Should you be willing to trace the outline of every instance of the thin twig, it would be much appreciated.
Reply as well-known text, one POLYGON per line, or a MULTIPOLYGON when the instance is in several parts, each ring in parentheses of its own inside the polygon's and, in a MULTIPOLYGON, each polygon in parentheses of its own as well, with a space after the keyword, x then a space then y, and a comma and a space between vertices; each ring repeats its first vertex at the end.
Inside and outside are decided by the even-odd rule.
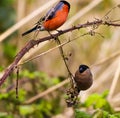
POLYGON ((54 50, 62 46, 63 46, 69 42, 70 41, 67 41, 63 43, 62 44, 48 50, 42 53, 41 53, 38 55, 29 59, 25 61, 24 61, 17 66, 20 66, 28 62, 36 59, 48 53, 49 53, 54 50))
MULTIPOLYGON (((68 72, 68 74, 71 80, 71 84, 73 88, 73 76, 69 69, 68 65, 66 61, 66 57, 64 56, 64 52, 62 47, 60 46, 59 49, 61 55, 63 59, 65 65, 68 72)), ((58 45, 62 45, 61 44, 61 43, 59 39, 60 38, 56 38, 56 41, 58 45)))
POLYGON ((18 85, 19 75, 19 67, 17 67, 17 73, 16 86, 16 98, 18 98, 18 87, 19 83, 18 85))
POLYGON ((118 5, 116 6, 111 9, 104 15, 102 19, 104 19, 105 17, 105 20, 107 16, 108 18, 108 16, 112 11, 118 7, 118 5))

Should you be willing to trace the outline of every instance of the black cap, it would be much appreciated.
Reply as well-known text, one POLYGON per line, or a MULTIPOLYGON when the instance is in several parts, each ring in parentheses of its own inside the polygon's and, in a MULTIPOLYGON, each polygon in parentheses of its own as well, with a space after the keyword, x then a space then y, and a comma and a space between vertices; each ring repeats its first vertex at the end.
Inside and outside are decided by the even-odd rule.
POLYGON ((63 0, 60 0, 60 2, 62 2, 68 5, 68 6, 70 10, 70 5, 67 1, 63 0))
POLYGON ((79 72, 82 73, 87 69, 90 68, 88 66, 83 64, 84 65, 80 65, 79 68, 79 72))

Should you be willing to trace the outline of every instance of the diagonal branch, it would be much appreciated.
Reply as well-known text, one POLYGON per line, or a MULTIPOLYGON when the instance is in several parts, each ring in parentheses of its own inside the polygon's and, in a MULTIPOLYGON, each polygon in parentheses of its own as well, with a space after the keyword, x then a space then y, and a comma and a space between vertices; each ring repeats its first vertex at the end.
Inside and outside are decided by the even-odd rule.
POLYGON ((0 86, 3 84, 6 79, 13 71, 17 66, 19 62, 26 53, 32 48, 40 43, 48 40, 53 39, 53 37, 57 37, 66 33, 74 30, 88 27, 96 25, 97 26, 104 25, 111 26, 115 26, 120 27, 120 24, 114 23, 112 21, 110 22, 97 19, 98 20, 96 20, 92 22, 87 22, 83 24, 80 24, 76 26, 74 26, 70 28, 63 30, 55 34, 52 34, 52 36, 48 36, 46 37, 40 38, 37 40, 30 40, 18 53, 15 58, 13 62, 5 71, 3 75, 0 79, 0 86))

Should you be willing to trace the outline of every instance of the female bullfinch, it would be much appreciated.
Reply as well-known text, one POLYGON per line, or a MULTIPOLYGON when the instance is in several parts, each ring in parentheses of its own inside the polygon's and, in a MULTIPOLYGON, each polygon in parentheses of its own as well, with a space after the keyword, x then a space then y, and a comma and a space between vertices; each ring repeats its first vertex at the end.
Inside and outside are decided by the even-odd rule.
POLYGON ((91 86, 93 82, 93 78, 90 68, 86 65, 80 65, 78 70, 76 71, 74 79, 75 80, 76 86, 78 90, 79 93, 81 90, 86 90, 91 87, 91 86))
POLYGON ((27 34, 37 30, 44 31, 44 30, 49 31, 55 30, 65 23, 66 20, 70 9, 70 5, 67 1, 63 0, 61 0, 57 5, 49 10, 46 15, 39 20, 33 28, 23 33, 22 36, 26 35, 27 34))

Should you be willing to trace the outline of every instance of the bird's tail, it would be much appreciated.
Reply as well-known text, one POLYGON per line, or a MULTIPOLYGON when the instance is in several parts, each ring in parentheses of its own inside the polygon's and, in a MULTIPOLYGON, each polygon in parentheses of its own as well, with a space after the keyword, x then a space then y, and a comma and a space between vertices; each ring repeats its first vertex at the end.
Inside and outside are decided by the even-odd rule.
POLYGON ((36 26, 31 29, 23 33, 22 36, 24 36, 32 32, 37 30, 38 28, 38 26, 36 26))

